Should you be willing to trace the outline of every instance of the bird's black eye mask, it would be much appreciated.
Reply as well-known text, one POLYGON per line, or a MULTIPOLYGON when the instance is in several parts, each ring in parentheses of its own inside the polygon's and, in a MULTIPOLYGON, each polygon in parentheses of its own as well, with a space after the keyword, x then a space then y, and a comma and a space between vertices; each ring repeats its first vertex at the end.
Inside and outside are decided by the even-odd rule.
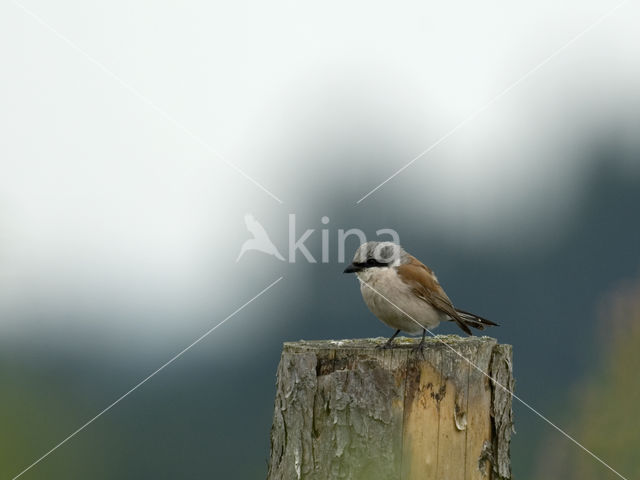
POLYGON ((369 258, 365 262, 355 263, 355 265, 361 267, 361 268, 382 267, 388 267, 390 264, 390 262, 385 262, 377 261, 379 260, 373 258, 369 258))
POLYGON ((390 261, 388 262, 380 261, 374 258, 370 258, 363 262, 354 262, 349 265, 344 271, 344 273, 354 273, 362 271, 366 269, 380 267, 389 267, 394 262, 390 261))

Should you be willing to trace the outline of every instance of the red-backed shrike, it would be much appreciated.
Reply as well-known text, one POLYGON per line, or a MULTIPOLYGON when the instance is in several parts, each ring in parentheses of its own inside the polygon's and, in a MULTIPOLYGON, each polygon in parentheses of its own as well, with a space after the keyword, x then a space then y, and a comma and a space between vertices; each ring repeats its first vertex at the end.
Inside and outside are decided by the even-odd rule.
POLYGON ((422 333, 422 339, 417 348, 423 347, 426 330, 436 328, 441 321, 455 321, 465 333, 472 335, 470 327, 482 330, 487 326, 496 326, 497 324, 474 314, 455 308, 441 286, 432 270, 393 242, 377 242, 371 241, 360 246, 355 253, 352 263, 345 269, 343 273, 356 273, 361 283, 361 293, 368 308, 383 322, 397 331, 384 343, 384 348, 391 347, 393 340, 401 330, 411 334, 422 333))

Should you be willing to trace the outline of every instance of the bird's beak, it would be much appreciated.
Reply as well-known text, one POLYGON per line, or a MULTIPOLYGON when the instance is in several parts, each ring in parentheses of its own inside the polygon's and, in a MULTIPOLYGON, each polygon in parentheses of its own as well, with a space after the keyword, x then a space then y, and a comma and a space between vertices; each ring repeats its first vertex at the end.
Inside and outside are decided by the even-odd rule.
POLYGON ((364 269, 360 266, 353 263, 352 263, 342 272, 345 273, 355 273, 363 270, 364 269))

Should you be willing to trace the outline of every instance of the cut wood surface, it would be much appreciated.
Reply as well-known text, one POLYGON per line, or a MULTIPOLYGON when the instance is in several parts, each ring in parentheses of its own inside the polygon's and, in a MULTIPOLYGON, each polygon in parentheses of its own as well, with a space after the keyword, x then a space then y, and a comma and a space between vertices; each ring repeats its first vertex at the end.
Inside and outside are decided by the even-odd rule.
POLYGON ((285 343, 278 369, 268 480, 315 479, 357 479, 502 480, 511 478, 509 448, 512 425, 511 394, 491 381, 488 375, 512 392, 513 387, 511 346, 497 344, 496 340, 488 337, 460 337, 453 335, 427 339, 422 355, 411 349, 418 343, 416 339, 398 338, 393 349, 378 349, 385 339, 306 341, 285 343))

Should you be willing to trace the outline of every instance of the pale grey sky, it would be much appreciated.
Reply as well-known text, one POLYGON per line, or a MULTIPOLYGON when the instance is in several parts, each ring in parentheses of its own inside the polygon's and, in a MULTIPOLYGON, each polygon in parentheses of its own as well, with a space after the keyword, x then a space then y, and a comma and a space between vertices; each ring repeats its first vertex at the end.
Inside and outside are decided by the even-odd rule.
MULTIPOLYGON (((618 124, 622 141, 637 142, 637 126, 631 122, 638 107, 640 76, 640 31, 637 27, 639 5, 630 1, 438 147, 356 207, 357 200, 616 5, 608 1, 535 2, 527 6, 510 2, 227 2, 89 2, 22 0, 0 5, 2 76, 0 207, 0 308, 10 308, 38 289, 53 298, 72 298, 76 288, 112 288, 115 295, 153 301, 170 291, 187 303, 202 295, 210 275, 202 261, 213 248, 230 259, 219 267, 230 274, 244 232, 243 215, 253 211, 267 222, 331 198, 333 189, 352 185, 345 208, 368 208, 366 203, 385 200, 402 203, 407 182, 420 177, 425 188, 412 196, 412 204, 435 215, 442 230, 472 232, 479 242, 491 243, 496 225, 514 218, 542 195, 563 200, 552 213, 560 219, 570 214, 574 199, 579 198, 591 131, 618 124), (285 202, 282 206, 202 146, 202 140, 285 202), (133 93, 18 6, 18 2, 132 88, 133 93)), ((220 282, 220 292, 241 292, 241 288, 220 282)))

